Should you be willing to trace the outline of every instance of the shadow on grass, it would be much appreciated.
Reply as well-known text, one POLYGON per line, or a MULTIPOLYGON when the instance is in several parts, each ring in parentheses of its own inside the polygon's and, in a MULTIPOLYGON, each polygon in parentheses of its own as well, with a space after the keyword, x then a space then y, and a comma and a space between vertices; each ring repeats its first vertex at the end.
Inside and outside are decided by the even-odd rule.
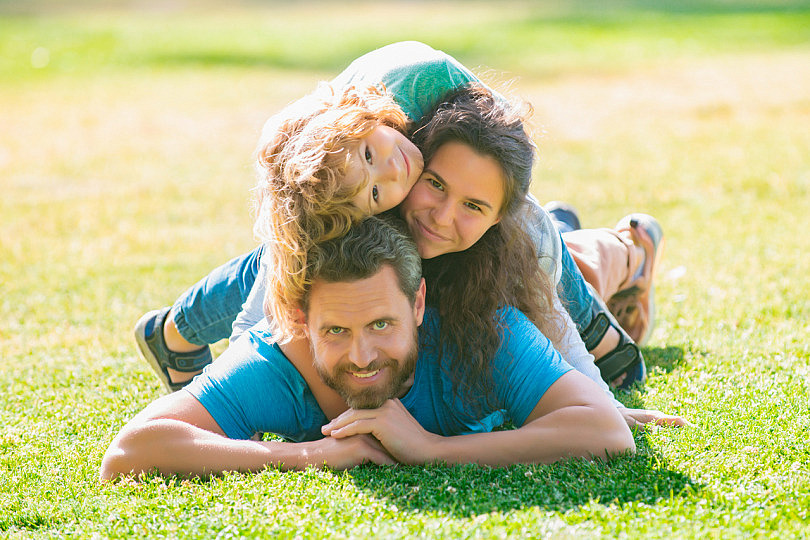
MULTIPOLYGON (((567 511, 595 501, 605 504, 641 503, 651 505, 662 499, 690 496, 701 491, 701 486, 684 474, 669 467, 667 460, 648 444, 646 432, 638 430, 635 435, 637 450, 636 455, 619 457, 607 463, 575 460, 547 465, 520 465, 503 468, 480 467, 475 465, 385 468, 361 467, 349 472, 355 485, 372 496, 387 500, 401 508, 423 511, 438 511, 463 516, 533 507, 549 511, 567 511)), ((682 345, 643 349, 648 368, 656 367, 670 374, 683 363, 687 352, 682 345)), ((629 407, 639 407, 645 390, 643 384, 621 398, 629 407)))
POLYGON ((546 511, 563 512, 581 507, 593 501, 621 506, 630 503, 653 505, 663 499, 692 496, 703 488, 684 474, 668 467, 666 459, 648 446, 645 433, 636 433, 637 455, 619 457, 608 463, 576 460, 548 465, 518 465, 505 468, 480 467, 475 465, 383 468, 361 467, 348 472, 357 487, 371 496, 386 500, 400 508, 418 511, 436 511, 462 517, 492 512, 502 512, 533 507, 546 511))
POLYGON ((670 373, 683 363, 685 356, 685 348, 682 346, 667 346, 665 347, 659 347, 643 348, 642 351, 648 371, 655 366, 666 373, 670 373))

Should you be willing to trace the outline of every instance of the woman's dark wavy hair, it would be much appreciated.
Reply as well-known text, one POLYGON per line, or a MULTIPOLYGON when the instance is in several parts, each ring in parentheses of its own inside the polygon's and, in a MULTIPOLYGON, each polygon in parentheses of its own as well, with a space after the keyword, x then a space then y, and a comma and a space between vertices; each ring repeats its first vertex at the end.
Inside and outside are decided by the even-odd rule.
POLYGON ((440 316, 439 342, 421 344, 438 349, 440 356, 452 351, 457 354, 457 361, 440 363, 449 372, 455 395, 486 396, 483 405, 494 407, 491 361, 501 343, 504 331, 496 310, 505 306, 512 306, 520 310, 548 337, 556 337, 561 328, 553 314, 553 279, 541 269, 534 242, 525 231, 524 222, 527 212, 526 198, 531 178, 535 147, 525 128, 521 110, 480 85, 468 85, 452 92, 430 113, 425 116, 411 136, 422 152, 427 164, 441 146, 450 142, 464 143, 480 155, 492 157, 502 167, 505 195, 499 222, 488 230, 474 245, 464 251, 446 254, 423 261, 423 274, 427 283, 427 303, 438 309, 440 316))

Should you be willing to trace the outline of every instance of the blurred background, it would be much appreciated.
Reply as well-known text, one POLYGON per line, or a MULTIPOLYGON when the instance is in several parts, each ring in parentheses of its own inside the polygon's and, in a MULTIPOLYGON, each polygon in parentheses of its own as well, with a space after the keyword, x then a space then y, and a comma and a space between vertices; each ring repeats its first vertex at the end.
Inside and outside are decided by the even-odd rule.
MULTIPOLYGON (((796 532, 806 523, 810 292, 810 205, 810 2, 703 0, 373 1, 79 1, 0 0, 0 389, 0 451, 0 530, 72 527, 80 537, 126 524, 152 531, 154 511, 141 511, 137 491, 100 492, 95 479, 102 452, 122 423, 162 392, 138 353, 130 330, 142 312, 166 305, 215 266, 255 246, 251 228, 252 154, 264 119, 373 49, 398 40, 421 40, 452 55, 493 84, 533 104, 531 128, 539 149, 532 190, 541 201, 564 200, 578 207, 584 227, 613 226, 623 215, 640 210, 658 217, 668 240, 656 287, 659 323, 645 352, 651 378, 632 403, 680 414, 702 426, 700 431, 651 435, 654 471, 671 467, 708 485, 711 493, 672 498, 671 486, 648 479, 627 489, 660 506, 644 515, 646 526, 667 537, 687 519, 698 532, 710 497, 713 514, 748 531, 789 522, 796 532), (759 510, 778 503, 784 511, 763 522, 759 510), (130 508, 125 520, 105 517, 123 507, 130 508), (793 496, 803 481, 804 500, 793 496)), ((177 517, 164 523, 170 536, 187 523, 185 490, 155 495, 160 505, 170 496, 177 517)), ((579 511, 575 503, 573 520, 592 520, 598 503, 579 511)), ((613 503, 597 511, 614 528, 613 503)), ((317 511, 306 522, 319 531, 317 511)), ((302 516, 287 517, 294 531, 302 516)))

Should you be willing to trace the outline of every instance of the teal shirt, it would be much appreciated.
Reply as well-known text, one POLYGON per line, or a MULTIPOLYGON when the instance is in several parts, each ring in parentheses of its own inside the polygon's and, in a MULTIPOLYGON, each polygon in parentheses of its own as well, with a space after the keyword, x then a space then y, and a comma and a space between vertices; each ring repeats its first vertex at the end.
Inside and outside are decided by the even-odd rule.
POLYGON ((337 87, 383 84, 412 121, 418 121, 436 105, 449 91, 473 81, 480 82, 476 76, 452 57, 425 44, 413 41, 391 44, 366 54, 353 61, 344 71, 333 80, 333 84, 337 87))

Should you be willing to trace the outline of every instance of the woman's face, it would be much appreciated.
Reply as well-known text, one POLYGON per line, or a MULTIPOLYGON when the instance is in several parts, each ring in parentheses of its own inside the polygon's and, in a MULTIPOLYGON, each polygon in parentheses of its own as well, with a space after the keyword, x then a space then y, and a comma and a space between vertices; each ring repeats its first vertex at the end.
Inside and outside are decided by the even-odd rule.
POLYGON ((345 180, 349 185, 360 182, 367 178, 366 184, 354 200, 355 205, 371 214, 378 214, 400 204, 414 185, 422 170, 423 160, 421 153, 414 144, 401 133, 391 127, 380 125, 364 136, 350 152, 345 180))
POLYGON ((457 142, 450 142, 441 146, 427 165, 415 185, 402 204, 401 212, 417 245, 420 256, 427 259, 451 252, 463 251, 479 240, 490 227, 499 222, 501 209, 504 202, 504 189, 505 181, 501 167, 493 157, 480 155, 467 145, 457 142))

